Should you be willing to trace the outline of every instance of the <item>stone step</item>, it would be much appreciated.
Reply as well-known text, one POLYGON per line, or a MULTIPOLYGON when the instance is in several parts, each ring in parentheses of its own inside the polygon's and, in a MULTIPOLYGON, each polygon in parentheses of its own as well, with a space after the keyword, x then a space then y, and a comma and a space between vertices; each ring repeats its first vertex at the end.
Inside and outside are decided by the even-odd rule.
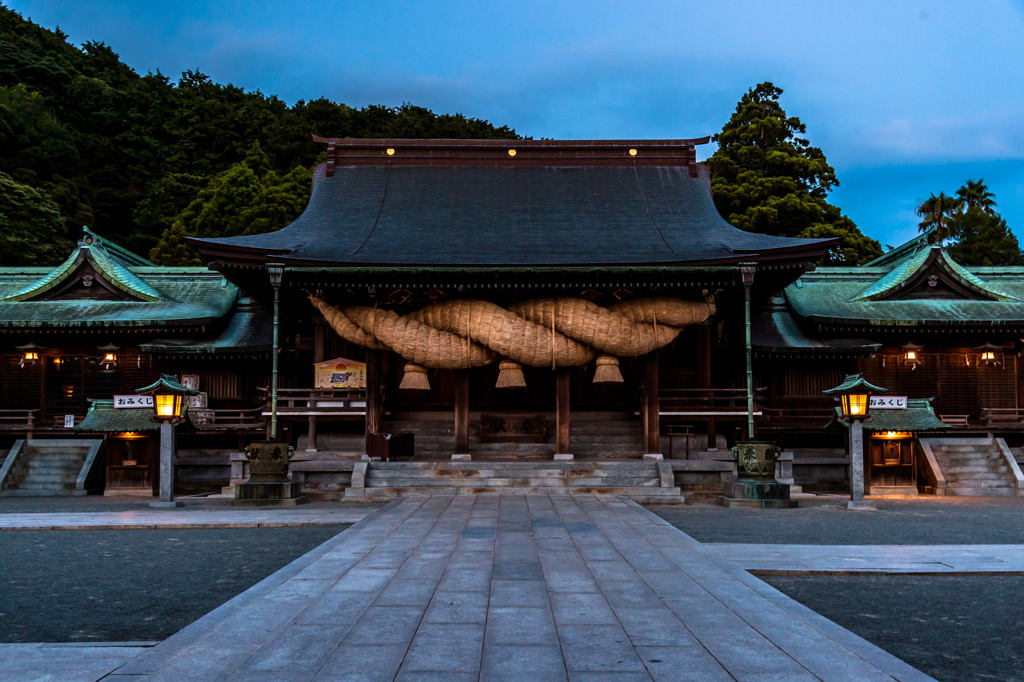
POLYGON ((975 487, 979 488, 988 487, 997 487, 1012 486, 1013 482, 1009 481, 1006 477, 996 477, 988 478, 972 477, 972 478, 960 480, 947 480, 947 487, 975 487))
POLYGON ((344 498, 391 499, 401 496, 418 495, 451 495, 476 494, 592 494, 622 496, 629 497, 651 503, 681 503, 684 499, 679 488, 642 487, 630 488, 607 488, 603 487, 585 488, 567 488, 555 489, 544 487, 454 487, 398 488, 346 488, 344 498))
POLYGON ((1023 490, 1010 487, 997 488, 989 487, 980 488, 948 487, 943 489, 944 495, 951 496, 1016 496, 1024 494, 1023 490))
MULTIPOLYGON (((651 471, 657 471, 656 463, 643 461, 638 459, 634 461, 617 461, 599 462, 577 461, 553 461, 525 462, 512 461, 504 462, 488 462, 488 468, 499 469, 559 469, 563 470, 574 469, 645 469, 651 471)), ((479 468, 479 464, 472 461, 438 461, 428 462, 406 461, 396 462, 371 462, 369 471, 396 469, 449 469, 474 470, 479 468)))
POLYGON ((43 474, 35 474, 23 476, 21 477, 24 481, 45 483, 46 482, 67 482, 69 481, 73 483, 77 481, 77 473, 73 474, 51 473, 47 473, 43 474))
POLYGON ((997 473, 1005 473, 1010 469, 1005 465, 997 466, 975 465, 958 465, 960 466, 941 467, 943 474, 972 474, 997 473))
POLYGON ((22 469, 28 472, 41 474, 45 473, 62 472, 77 472, 81 470, 81 464, 64 465, 48 463, 30 463, 22 469))
POLYGON ((442 478, 388 477, 384 478, 366 478, 366 487, 381 488, 394 487, 398 488, 413 487, 498 487, 519 488, 523 487, 588 488, 598 487, 607 488, 656 487, 661 484, 657 478, 635 477, 603 478, 598 477, 569 479, 561 478, 527 477, 488 477, 442 478))
POLYGON ((12 482, 8 485, 9 489, 27 490, 63 490, 74 489, 76 484, 75 481, 67 482, 50 482, 28 481, 22 481, 18 482, 12 482))
POLYGON ((630 470, 614 469, 610 470, 592 469, 572 469, 568 470, 546 469, 506 469, 483 468, 475 470, 391 470, 369 469, 366 475, 367 480, 382 477, 393 477, 398 475, 404 478, 439 479, 504 477, 522 475, 534 478, 552 478, 566 480, 585 478, 615 478, 625 476, 647 478, 657 477, 657 471, 646 469, 630 470))

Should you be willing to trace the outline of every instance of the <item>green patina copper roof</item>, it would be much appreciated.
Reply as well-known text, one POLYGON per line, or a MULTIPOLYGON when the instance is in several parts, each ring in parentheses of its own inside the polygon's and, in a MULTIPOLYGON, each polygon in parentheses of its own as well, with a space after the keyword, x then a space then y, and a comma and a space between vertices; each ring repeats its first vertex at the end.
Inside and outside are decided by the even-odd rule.
POLYGON ((912 256, 901 262, 883 277, 853 298, 852 301, 872 301, 885 299, 893 295, 909 283, 919 271, 933 264, 963 286, 984 298, 999 301, 1019 300, 1000 291, 969 272, 954 261, 941 246, 929 246, 921 249, 912 256))
POLYGON ((177 394, 192 396, 200 393, 192 389, 187 388, 178 381, 176 375, 163 374, 157 381, 147 387, 136 389, 135 392, 142 395, 152 395, 159 391, 169 391, 177 394))
POLYGON ((944 250, 935 246, 926 246, 896 262, 878 267, 821 267, 804 275, 783 292, 793 315, 809 324, 866 327, 990 326, 1024 326, 1024 267, 976 267, 968 269, 954 262, 944 250), (891 298, 925 268, 933 268, 969 292, 971 297, 923 298, 891 298))
MULTIPOLYGON (((864 422, 863 427, 865 431, 878 432, 894 431, 915 432, 945 430, 951 427, 947 424, 943 423, 935 414, 931 405, 931 398, 925 399, 908 399, 906 409, 900 410, 895 409, 871 410, 870 420, 864 422)), ((848 428, 849 424, 841 418, 841 408, 837 406, 833 423, 841 423, 848 428)))
POLYGON ((877 258, 865 264, 864 267, 890 267, 899 262, 914 255, 918 250, 925 247, 934 240, 936 230, 933 226, 923 233, 877 258))
POLYGON ((153 410, 136 408, 124 409, 115 409, 113 399, 93 399, 87 415, 80 423, 72 428, 77 431, 115 433, 153 431, 158 429, 159 425, 151 421, 153 410))
POLYGON ((811 338, 800 327, 789 311, 783 298, 773 298, 767 304, 756 309, 752 316, 752 348, 759 353, 802 354, 817 356, 834 355, 867 355, 881 348, 881 344, 862 338, 811 338))
POLYGON ((128 265, 144 265, 153 266, 153 264, 115 245, 106 243, 93 233, 86 229, 85 234, 67 260, 55 269, 36 281, 17 291, 0 298, 0 302, 13 302, 26 301, 37 297, 68 280, 86 263, 90 264, 99 276, 113 288, 120 290, 137 299, 150 302, 164 300, 160 292, 156 290, 128 269, 128 265))
POLYGON ((250 299, 246 298, 239 301, 227 326, 218 334, 209 338, 161 339, 139 345, 142 352, 160 354, 216 354, 263 353, 272 351, 272 314, 267 308, 257 305, 250 299))
POLYGON ((865 380, 861 374, 846 375, 844 382, 838 386, 822 392, 827 395, 839 395, 853 393, 867 393, 874 394, 887 392, 888 389, 876 386, 865 380))
POLYGON ((160 267, 87 231, 72 256, 57 268, 0 268, 0 328, 53 329, 95 327, 124 327, 131 328, 199 326, 217 322, 229 314, 240 292, 236 286, 228 283, 221 275, 202 267, 160 267), (109 286, 124 293, 124 300, 106 300, 110 296, 62 298, 46 294, 72 279, 87 264, 109 286))

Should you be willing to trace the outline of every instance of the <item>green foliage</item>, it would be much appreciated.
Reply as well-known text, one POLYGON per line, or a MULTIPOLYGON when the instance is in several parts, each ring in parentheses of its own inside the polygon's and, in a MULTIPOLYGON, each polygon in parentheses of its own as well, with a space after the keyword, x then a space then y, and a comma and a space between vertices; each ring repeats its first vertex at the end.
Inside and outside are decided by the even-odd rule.
POLYGON ((213 238, 229 237, 262 233, 281 229, 297 218, 305 207, 311 191, 312 172, 299 165, 281 177, 271 166, 269 159, 256 142, 244 160, 216 176, 178 216, 150 253, 150 261, 165 265, 180 265, 203 264, 198 254, 183 241, 186 236, 213 238))
POLYGON ((944 192, 940 192, 938 196, 933 194, 918 207, 915 213, 923 219, 919 225, 919 232, 923 233, 935 228, 935 239, 941 243, 949 236, 949 221, 962 209, 962 202, 955 197, 946 196, 944 192))
POLYGON ((0 266, 25 265, 32 266, 57 265, 67 257, 71 244, 65 237, 66 231, 59 207, 45 192, 17 182, 8 174, 0 172, 0 266))
POLYGON ((713 139, 720 147, 706 163, 710 170, 713 195, 718 210, 732 225, 747 231, 790 237, 803 237, 811 234, 841 237, 840 244, 822 259, 822 263, 864 263, 881 254, 881 248, 877 241, 863 235, 852 221, 826 200, 830 190, 839 184, 834 169, 829 165, 822 151, 800 136, 807 130, 798 118, 788 116, 778 102, 783 90, 765 81, 743 95, 730 119, 713 139))
MULTIPOLYGON (((357 109, 323 99, 288 106, 275 97, 215 83, 199 71, 186 71, 176 83, 160 73, 139 76, 107 45, 88 41, 80 48, 68 42, 66 34, 41 27, 0 5, 0 172, 49 196, 58 207, 65 227, 87 225, 119 244, 140 254, 150 251, 173 228, 178 217, 216 177, 243 162, 255 142, 259 144, 277 178, 264 188, 263 213, 238 218, 249 231, 279 224, 280 216, 289 213, 298 193, 292 189, 271 190, 266 187, 282 187, 308 176, 308 169, 324 150, 310 136, 386 138, 407 137, 518 139, 514 130, 460 115, 440 115, 408 104, 395 108, 376 106, 357 109)), ((161 243, 160 254, 174 262, 182 260, 167 249, 188 249, 182 243, 161 243)), ((256 173, 262 184, 265 173, 256 173)))
MULTIPOLYGON (((995 196, 981 180, 969 180, 956 193, 956 199, 952 200, 941 192, 938 197, 944 197, 950 203, 943 226, 942 236, 946 237, 948 252, 959 263, 969 266, 1024 266, 1024 259, 1017 238, 1010 230, 1006 222, 994 209, 996 205, 995 196)), ((923 203, 922 208, 931 207, 931 212, 926 219, 938 211, 938 207, 928 203, 939 198, 932 195, 931 199, 923 203)))

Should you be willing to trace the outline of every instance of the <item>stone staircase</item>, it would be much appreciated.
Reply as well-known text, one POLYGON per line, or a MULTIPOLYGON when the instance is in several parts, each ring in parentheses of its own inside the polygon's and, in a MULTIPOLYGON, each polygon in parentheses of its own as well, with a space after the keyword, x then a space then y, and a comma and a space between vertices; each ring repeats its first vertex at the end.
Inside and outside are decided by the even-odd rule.
MULTIPOLYGON (((644 453, 641 423, 627 415, 616 413, 573 413, 570 431, 570 448, 576 459, 639 459, 644 453)), ((410 432, 415 434, 415 460, 449 460, 454 451, 454 423, 450 415, 445 414, 433 419, 396 419, 385 424, 385 432, 410 432)), ((527 460, 538 461, 551 460, 555 452, 554 416, 549 414, 547 433, 544 443, 480 443, 479 415, 473 414, 470 419, 469 450, 474 460, 527 460)))
POLYGON ((1011 463, 1013 455, 1000 439, 962 439, 959 443, 952 439, 922 439, 922 445, 928 446, 945 480, 935 491, 937 495, 969 496, 982 495, 1002 496, 1023 495, 1024 491, 1019 480, 1020 471, 1015 462, 1011 463))
POLYGON ((93 466, 101 441, 47 440, 19 441, 8 456, 0 473, 0 496, 76 496, 102 492, 102 466, 97 466, 97 475, 88 475, 86 480, 79 484, 79 480, 84 468, 93 466))
POLYGON ((681 504, 684 500, 679 487, 674 485, 670 463, 635 461, 424 461, 366 462, 363 486, 358 485, 358 476, 354 473, 351 487, 345 489, 345 498, 390 499, 398 496, 427 494, 450 495, 495 493, 518 494, 591 494, 624 495, 642 503, 681 504))

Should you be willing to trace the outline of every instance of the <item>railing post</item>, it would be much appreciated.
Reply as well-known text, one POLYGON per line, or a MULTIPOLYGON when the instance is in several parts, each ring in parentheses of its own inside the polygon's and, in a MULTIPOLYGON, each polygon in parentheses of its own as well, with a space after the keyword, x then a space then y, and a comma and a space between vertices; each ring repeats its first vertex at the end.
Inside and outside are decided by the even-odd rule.
POLYGON ((746 363, 746 390, 748 421, 748 440, 755 440, 753 399, 753 385, 751 335, 751 303, 750 292, 756 270, 756 264, 740 264, 745 298, 745 341, 746 363))
POLYGON ((269 433, 269 440, 277 440, 277 416, 279 348, 279 292, 284 268, 283 264, 275 263, 270 263, 267 267, 271 285, 273 289, 273 341, 272 364, 271 401, 271 419, 269 433))

